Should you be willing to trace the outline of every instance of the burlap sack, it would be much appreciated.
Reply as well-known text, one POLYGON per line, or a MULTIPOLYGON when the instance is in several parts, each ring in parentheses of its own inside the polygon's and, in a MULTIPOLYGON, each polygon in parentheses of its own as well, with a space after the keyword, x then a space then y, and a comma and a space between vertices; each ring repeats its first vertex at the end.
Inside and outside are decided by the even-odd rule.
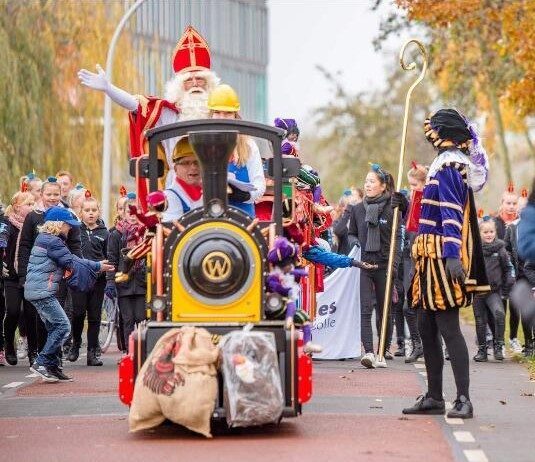
POLYGON ((149 356, 137 377, 129 417, 130 432, 154 427, 163 422, 166 418, 191 430, 210 437, 210 422, 217 396, 217 371, 216 367, 219 351, 212 343, 210 334, 204 329, 192 327, 184 327, 171 330, 162 336, 149 356))

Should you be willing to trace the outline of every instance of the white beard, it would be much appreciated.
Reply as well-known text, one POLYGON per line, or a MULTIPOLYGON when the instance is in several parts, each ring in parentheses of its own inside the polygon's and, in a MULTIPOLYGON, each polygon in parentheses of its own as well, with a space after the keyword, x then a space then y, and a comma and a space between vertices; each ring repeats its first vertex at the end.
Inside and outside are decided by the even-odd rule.
POLYGON ((179 103, 180 110, 179 119, 181 121, 185 121, 192 120, 209 118, 209 110, 207 105, 208 97, 208 93, 205 91, 200 92, 197 87, 195 92, 189 92, 185 93, 182 99, 179 103))

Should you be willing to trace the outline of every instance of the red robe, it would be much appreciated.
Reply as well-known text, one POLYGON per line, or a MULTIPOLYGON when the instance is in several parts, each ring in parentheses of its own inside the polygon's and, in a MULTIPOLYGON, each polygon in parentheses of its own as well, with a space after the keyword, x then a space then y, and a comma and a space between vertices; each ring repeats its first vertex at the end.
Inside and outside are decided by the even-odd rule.
MULTIPOLYGON (((148 143, 145 137, 145 131, 154 127, 159 119, 163 108, 167 108, 177 113, 180 112, 174 103, 165 100, 150 96, 140 96, 137 111, 129 113, 130 131, 130 157, 135 158, 147 154, 148 156, 148 143)), ((138 200, 142 210, 146 212, 147 208, 146 197, 148 193, 148 179, 143 178, 139 178, 136 185, 138 200)))

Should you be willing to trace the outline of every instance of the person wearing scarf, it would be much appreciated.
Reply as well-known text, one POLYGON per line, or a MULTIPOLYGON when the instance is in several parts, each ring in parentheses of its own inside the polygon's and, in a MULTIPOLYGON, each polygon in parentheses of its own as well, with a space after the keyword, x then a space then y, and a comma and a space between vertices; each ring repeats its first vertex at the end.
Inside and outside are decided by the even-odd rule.
POLYGON ((469 360, 467 346, 460 329, 459 308, 470 306, 475 293, 483 293, 490 290, 485 270, 473 192, 482 189, 488 176, 488 159, 473 124, 455 109, 441 109, 424 122, 425 135, 436 151, 436 157, 430 166, 422 196, 418 231, 412 249, 415 270, 408 295, 411 306, 417 310, 418 326, 423 345, 428 382, 428 392, 418 398, 414 406, 403 409, 403 414, 445 414, 442 380, 444 359, 440 337, 444 339, 449 355, 457 389, 457 395, 452 408, 448 413, 449 418, 473 418, 473 407, 469 397, 469 360))
POLYGON ((519 196, 515 193, 513 184, 511 183, 502 195, 500 208, 497 213, 495 219, 497 231, 497 238, 501 240, 505 239, 506 231, 510 224, 519 218, 518 208, 519 196))
POLYGON ((136 204, 136 199, 129 199, 124 202, 122 213, 124 218, 118 221, 114 229, 110 231, 108 242, 108 262, 119 271, 128 267, 127 277, 116 279, 116 272, 106 272, 107 281, 105 291, 106 296, 112 299, 116 296, 123 323, 123 345, 128 345, 128 339, 135 326, 146 318, 145 304, 146 284, 146 268, 145 259, 135 260, 134 264, 130 266, 125 260, 127 252, 143 241, 144 226, 140 224, 137 217, 131 212, 130 207, 136 204))
MULTIPOLYGON (((372 164, 372 168, 366 177, 364 188, 365 194, 363 201, 352 208, 349 223, 348 236, 358 240, 362 249, 361 261, 373 265, 374 269, 361 269, 360 291, 361 309, 361 338, 365 353, 361 359, 361 363, 366 367, 372 369, 376 367, 373 338, 372 317, 373 308, 376 307, 376 325, 379 333, 381 329, 387 276, 387 270, 394 210, 391 203, 392 192, 394 188, 392 176, 376 164, 372 164)), ((392 326, 389 319, 385 355, 385 359, 394 359, 389 350, 392 333, 392 326)), ((394 273, 396 273, 401 253, 397 252, 394 263, 394 273)), ((401 242, 401 226, 397 230, 398 237, 397 242, 401 242)))
POLYGON ((183 137, 177 143, 174 149, 172 159, 174 164, 175 178, 170 187, 164 190, 168 203, 168 208, 162 215, 162 222, 171 222, 178 219, 184 214, 203 205, 200 166, 193 150, 190 145, 187 137, 183 137))
POLYGON ((14 341, 14 337, 21 311, 23 307, 24 323, 26 327, 29 356, 34 357, 37 353, 37 339, 35 325, 34 309, 24 298, 24 287, 19 283, 18 264, 18 256, 21 230, 25 219, 28 214, 33 209, 35 200, 32 194, 28 192, 17 192, 12 198, 10 204, 7 208, 5 214, 7 221, 7 236, 3 266, 4 291, 6 302, 6 314, 4 322, 5 350, 6 362, 11 365, 16 365, 18 361, 14 341))

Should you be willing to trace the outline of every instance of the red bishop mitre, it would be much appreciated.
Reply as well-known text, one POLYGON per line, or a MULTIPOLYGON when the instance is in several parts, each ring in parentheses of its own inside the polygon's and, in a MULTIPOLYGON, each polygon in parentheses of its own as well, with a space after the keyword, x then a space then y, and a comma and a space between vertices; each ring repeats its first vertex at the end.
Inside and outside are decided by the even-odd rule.
POLYGON ((193 71, 206 70, 210 70, 210 51, 207 43, 203 37, 191 26, 187 26, 173 53, 172 62, 175 73, 179 73, 193 71))

